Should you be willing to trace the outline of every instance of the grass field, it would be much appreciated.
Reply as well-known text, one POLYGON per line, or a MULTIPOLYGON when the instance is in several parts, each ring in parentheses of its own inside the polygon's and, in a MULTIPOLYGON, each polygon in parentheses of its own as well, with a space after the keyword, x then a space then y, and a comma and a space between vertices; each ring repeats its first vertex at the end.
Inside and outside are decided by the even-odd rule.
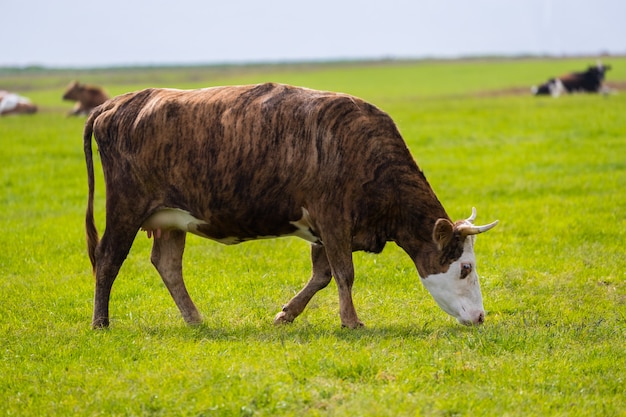
MULTIPOLYGON (((626 416, 626 93, 536 98, 526 93, 528 87, 560 73, 584 68, 596 59, 541 60, 529 59, 234 67, 0 72, 0 88, 22 91, 41 107, 38 115, 0 118, 0 229, 0 280, 0 416, 291 416, 466 416, 626 416), (408 256, 392 243, 379 255, 355 253, 356 279, 354 293, 356 308, 367 327, 356 330, 340 329, 335 284, 318 294, 307 309, 291 326, 273 327, 273 315, 303 286, 310 273, 307 243, 294 237, 226 246, 189 236, 185 257, 186 283, 206 322, 200 326, 187 328, 149 259, 150 242, 140 234, 113 288, 110 330, 90 330, 94 282, 86 252, 83 222, 87 190, 81 134, 84 118, 64 117, 72 105, 59 100, 65 86, 74 78, 103 85, 113 95, 148 86, 192 87, 272 81, 351 93, 378 105, 395 119, 412 152, 452 219, 465 218, 476 205, 480 224, 499 219, 501 225, 477 239, 477 258, 487 316, 483 327, 462 327, 440 310, 422 286, 408 256)), ((618 84, 626 82, 626 58, 605 58, 613 67, 607 79, 618 84)), ((96 216, 100 231, 104 229, 104 185, 97 166, 96 216)))

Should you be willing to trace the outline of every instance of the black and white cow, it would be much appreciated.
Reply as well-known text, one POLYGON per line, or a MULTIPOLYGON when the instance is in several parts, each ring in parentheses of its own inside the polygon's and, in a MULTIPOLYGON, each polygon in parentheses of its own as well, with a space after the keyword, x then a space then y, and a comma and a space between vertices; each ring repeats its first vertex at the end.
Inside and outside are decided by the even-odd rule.
POLYGON ((534 95, 551 95, 556 98, 563 93, 573 93, 577 92, 594 93, 607 93, 608 89, 603 86, 606 71, 611 70, 610 66, 604 66, 600 61, 594 66, 589 66, 587 70, 583 72, 575 72, 558 77, 552 78, 542 85, 532 87, 531 90, 534 95))

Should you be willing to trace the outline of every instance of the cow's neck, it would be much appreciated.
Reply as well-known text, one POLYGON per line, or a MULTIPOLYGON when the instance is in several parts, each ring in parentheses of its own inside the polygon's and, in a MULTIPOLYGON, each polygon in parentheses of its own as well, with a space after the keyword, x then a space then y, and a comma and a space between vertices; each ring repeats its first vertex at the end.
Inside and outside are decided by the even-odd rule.
POLYGON ((423 196, 405 205, 406 209, 403 214, 403 220, 398 230, 396 243, 406 251, 415 264, 421 277, 425 277, 429 275, 447 271, 448 265, 441 265, 441 252, 433 240, 433 232, 436 221, 441 218, 450 220, 445 210, 432 191, 430 196, 423 196))

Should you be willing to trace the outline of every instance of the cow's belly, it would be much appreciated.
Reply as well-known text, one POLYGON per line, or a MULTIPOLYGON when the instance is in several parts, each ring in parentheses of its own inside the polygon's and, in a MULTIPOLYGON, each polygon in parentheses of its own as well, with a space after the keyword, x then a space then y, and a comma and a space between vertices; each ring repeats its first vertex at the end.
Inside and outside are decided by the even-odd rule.
POLYGON ((210 233, 211 228, 209 222, 197 218, 193 216, 188 212, 184 210, 175 208, 163 208, 152 215, 142 224, 141 229, 148 232, 149 237, 153 235, 159 239, 163 233, 166 236, 169 231, 176 230, 187 232, 225 244, 230 245, 239 243, 250 240, 275 238, 285 236, 295 236, 313 243, 321 243, 320 239, 315 233, 311 219, 307 210, 302 208, 303 215, 300 220, 288 222, 291 226, 292 231, 287 233, 281 233, 273 235, 253 236, 243 236, 235 234, 231 236, 225 236, 222 234, 215 236, 210 233))

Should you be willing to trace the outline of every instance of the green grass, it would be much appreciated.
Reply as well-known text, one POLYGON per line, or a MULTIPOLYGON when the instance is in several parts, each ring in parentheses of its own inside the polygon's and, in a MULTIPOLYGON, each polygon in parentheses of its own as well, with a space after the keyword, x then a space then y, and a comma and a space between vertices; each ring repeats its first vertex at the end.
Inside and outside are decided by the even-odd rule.
MULTIPOLYGON (((585 59, 438 62, 206 70, 156 69, 144 81, 133 71, 112 70, 93 73, 0 74, 0 84, 34 81, 28 95, 41 106, 39 115, 0 118, 0 228, 0 275, 3 284, 0 293, 0 415, 207 416, 355 415, 374 416, 429 415, 545 416, 624 415, 626 362, 626 156, 626 94, 565 96, 558 99, 482 93, 527 86, 594 61, 585 59), (498 218, 501 225, 477 239, 477 256, 487 314, 486 324, 473 328, 462 327, 438 308, 420 283, 409 257, 391 243, 381 255, 356 254, 355 304, 366 328, 353 331, 340 328, 335 284, 318 294, 303 314, 291 326, 275 327, 270 324, 279 307, 301 288, 310 274, 307 243, 296 239, 251 242, 231 247, 189 236, 185 257, 186 283, 206 322, 200 326, 187 328, 149 259, 150 243, 140 234, 114 286, 111 307, 111 330, 90 331, 93 283, 85 247, 83 220, 87 190, 81 138, 83 119, 64 117, 71 104, 59 101, 64 84, 75 77, 113 82, 104 85, 113 95, 152 84, 187 88, 218 84, 276 81, 347 92, 366 98, 388 111, 398 124, 413 153, 452 218, 467 217, 476 205, 480 223, 498 218)), ((96 187, 96 215, 101 232, 104 227, 104 186, 100 175, 96 187)), ((609 81, 626 81, 626 58, 613 58, 609 81)))

